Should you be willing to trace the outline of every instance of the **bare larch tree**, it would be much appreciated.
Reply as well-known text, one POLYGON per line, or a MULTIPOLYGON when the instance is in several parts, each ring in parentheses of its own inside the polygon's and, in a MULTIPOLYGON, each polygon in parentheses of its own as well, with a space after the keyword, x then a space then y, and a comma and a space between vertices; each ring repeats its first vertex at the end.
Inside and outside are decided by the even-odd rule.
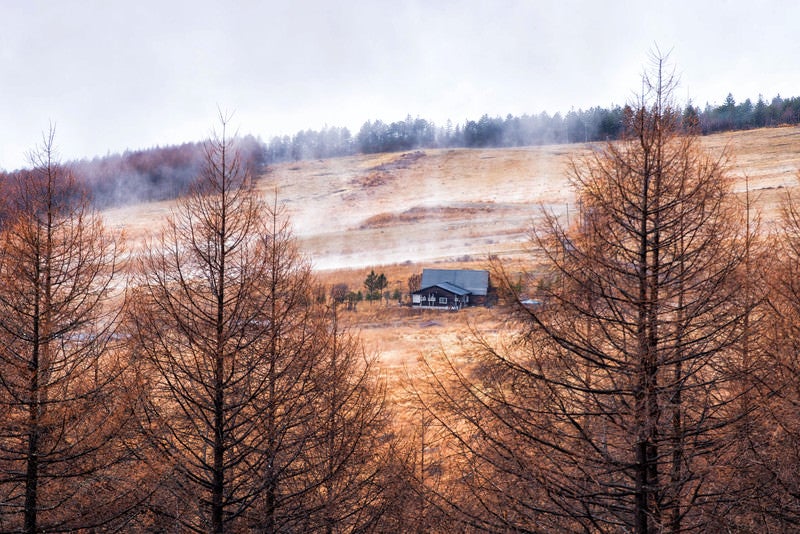
MULTIPOLYGON (((737 498, 715 474, 732 460, 734 426, 741 416, 737 401, 741 375, 730 366, 750 301, 740 297, 740 274, 744 267, 746 229, 743 218, 732 207, 724 157, 713 158, 702 151, 691 125, 681 124, 679 111, 669 102, 674 80, 663 72, 664 57, 656 56, 652 74, 644 77, 642 97, 626 109, 626 136, 573 161, 570 174, 582 208, 579 223, 564 228, 555 216, 546 215, 544 228, 535 230, 533 244, 545 254, 549 272, 540 286, 540 303, 517 303, 514 341, 504 346, 476 336, 471 355, 480 361, 466 370, 450 363, 429 376, 436 394, 429 404, 430 410, 455 439, 452 447, 460 458, 462 488, 472 498, 443 500, 470 524, 489 529, 592 531, 625 530, 640 533, 703 530, 719 524, 737 498)), ((519 280, 498 270, 509 295, 519 295, 519 280)))
POLYGON ((129 319, 133 336, 133 351, 140 354, 150 370, 150 400, 146 425, 151 440, 174 470, 165 490, 175 493, 169 506, 152 505, 157 515, 165 516, 197 532, 224 532, 240 522, 264 486, 259 471, 265 469, 270 459, 261 454, 269 437, 262 428, 266 415, 260 408, 260 402, 274 384, 264 369, 263 340, 269 337, 273 324, 263 314, 274 305, 262 284, 274 266, 265 244, 273 236, 262 214, 265 209, 252 189, 249 175, 235 148, 235 138, 227 133, 227 120, 223 118, 221 132, 205 144, 206 158, 204 170, 187 197, 182 199, 157 238, 146 245, 139 258, 129 319))
POLYGON ((151 529, 177 525, 199 532, 250 531, 263 532, 357 530, 373 526, 381 515, 382 453, 387 447, 383 390, 372 359, 366 358, 357 340, 343 334, 334 316, 324 313, 314 297, 314 282, 309 264, 299 251, 284 209, 277 201, 263 202, 241 163, 223 118, 222 133, 207 144, 207 166, 189 196, 181 200, 159 237, 145 247, 135 275, 130 308, 131 349, 149 370, 150 407, 143 425, 153 447, 159 449, 164 463, 175 467, 165 474, 161 490, 151 502, 151 529))
POLYGON ((77 530, 108 526, 131 510, 138 498, 136 469, 126 443, 139 399, 135 381, 128 374, 129 367, 115 346, 114 333, 123 292, 114 290, 119 283, 117 245, 104 229, 101 218, 91 208, 66 167, 57 162, 52 128, 31 158, 32 169, 19 172, 6 184, 0 265, 0 471, 0 530, 32 532, 77 530))

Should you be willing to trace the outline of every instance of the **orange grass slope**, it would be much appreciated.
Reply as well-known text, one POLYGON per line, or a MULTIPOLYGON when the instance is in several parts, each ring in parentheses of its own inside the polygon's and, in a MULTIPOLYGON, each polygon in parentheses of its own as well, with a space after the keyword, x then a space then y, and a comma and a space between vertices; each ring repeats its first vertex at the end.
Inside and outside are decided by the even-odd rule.
MULTIPOLYGON (((277 189, 278 199, 287 206, 302 250, 310 258, 324 284, 346 283, 352 291, 364 290, 363 281, 370 268, 387 275, 390 292, 407 292, 407 277, 435 263, 446 262, 456 268, 486 268, 488 254, 496 254, 515 262, 526 260, 527 232, 540 213, 539 203, 565 216, 575 207, 566 174, 569 158, 592 148, 585 145, 558 145, 509 149, 444 149, 405 153, 366 155, 274 165, 256 183, 269 202, 277 189)), ((465 310, 457 314, 415 310, 362 301, 356 313, 344 313, 346 322, 359 330, 368 350, 378 352, 391 380, 398 380, 405 366, 414 367, 418 354, 456 350, 469 325, 481 324, 491 332, 499 318, 490 310, 465 310)), ((727 148, 737 193, 745 190, 744 175, 749 176, 749 186, 767 224, 776 221, 780 201, 786 192, 797 189, 800 164, 800 127, 783 127, 713 135, 701 138, 702 145, 714 155, 727 148)), ((124 230, 132 252, 147 234, 155 230, 174 204, 167 201, 114 209, 104 212, 110 228, 124 230)))
MULTIPOLYGON (((485 258, 490 254, 517 257, 525 250, 526 232, 540 215, 540 204, 565 217, 575 208, 567 177, 568 159, 592 148, 588 145, 553 145, 508 149, 439 149, 405 153, 364 155, 320 161, 299 162, 275 165, 258 183, 268 195, 277 188, 279 199, 286 203, 302 246, 318 269, 358 268, 407 262, 420 263, 467 258, 485 258)), ((800 127, 782 127, 712 135, 701 138, 702 145, 715 156, 727 148, 737 193, 745 191, 744 176, 749 176, 749 186, 768 223, 774 219, 782 192, 797 187, 800 164, 800 127)))
MULTIPOLYGON (((493 254, 516 259, 525 253, 527 231, 540 215, 540 204, 565 217, 574 212, 573 195, 566 176, 568 159, 592 148, 581 144, 501 149, 441 149, 274 164, 256 183, 269 200, 277 190, 278 200, 287 206, 299 243, 317 270, 354 269, 401 263, 428 264, 435 261, 478 260, 493 254)), ((800 168, 800 127, 782 127, 712 135, 701 138, 702 145, 715 155, 726 147, 731 157, 731 172, 736 178, 736 192, 744 192, 744 175, 749 176, 749 186, 767 224, 775 219, 781 196, 798 185, 797 173, 800 168)), ((156 229, 171 209, 172 202, 159 202, 106 210, 105 217, 111 229, 124 230, 132 250, 148 232, 156 229)))
POLYGON ((581 148, 577 146, 549 146, 514 149, 470 150, 466 149, 441 149, 404 153, 358 156, 329 160, 277 165, 259 182, 267 192, 277 186, 279 196, 289 207, 297 234, 318 269, 344 268, 407 262, 419 263, 518 250, 524 239, 524 231, 538 211, 535 205, 540 201, 552 203, 560 210, 572 198, 567 190, 564 171, 568 156, 581 148))

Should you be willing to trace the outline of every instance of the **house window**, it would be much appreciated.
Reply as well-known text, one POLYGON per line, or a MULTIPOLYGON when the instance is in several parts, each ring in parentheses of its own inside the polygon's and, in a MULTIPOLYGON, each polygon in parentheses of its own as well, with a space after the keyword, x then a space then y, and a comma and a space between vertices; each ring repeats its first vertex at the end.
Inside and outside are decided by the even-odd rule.
POLYGON ((449 302, 448 301, 447 297, 439 297, 439 304, 445 305, 449 302))

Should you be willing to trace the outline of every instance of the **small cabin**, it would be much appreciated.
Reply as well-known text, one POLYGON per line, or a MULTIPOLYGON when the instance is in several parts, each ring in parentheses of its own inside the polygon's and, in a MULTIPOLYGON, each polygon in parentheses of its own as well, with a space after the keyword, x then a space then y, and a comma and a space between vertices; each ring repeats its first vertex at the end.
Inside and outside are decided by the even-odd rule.
POLYGON ((467 306, 486 305, 489 291, 489 272, 484 270, 462 270, 424 269, 422 276, 420 289, 412 293, 412 307, 457 310, 467 306))

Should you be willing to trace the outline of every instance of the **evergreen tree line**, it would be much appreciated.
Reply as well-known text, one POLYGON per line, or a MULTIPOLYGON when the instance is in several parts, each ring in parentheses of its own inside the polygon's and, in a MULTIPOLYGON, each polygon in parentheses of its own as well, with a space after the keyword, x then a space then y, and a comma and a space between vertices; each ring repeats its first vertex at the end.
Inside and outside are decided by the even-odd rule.
MULTIPOLYGON (((614 106, 605 108, 599 107, 550 115, 545 112, 532 115, 497 117, 484 115, 477 120, 467 120, 462 124, 437 125, 431 121, 407 116, 405 120, 388 123, 378 120, 365 122, 354 137, 347 128, 330 127, 320 131, 306 130, 293 135, 273 138, 267 147, 267 162, 276 162, 344 156, 359 153, 365 154, 401 151, 428 148, 492 148, 530 146, 548 144, 593 142, 619 139, 622 134, 627 106, 614 106)), ((701 134, 783 125, 793 125, 800 123, 800 98, 795 97, 784 99, 778 95, 768 103, 760 96, 754 105, 749 98, 737 104, 732 94, 728 94, 723 104, 719 106, 707 105, 702 109, 690 103, 683 109, 682 122, 688 127, 698 125, 701 134)))
MULTIPOLYGON (((326 127, 321 130, 303 130, 291 136, 275 136, 267 143, 250 135, 241 138, 241 154, 246 163, 256 175, 271 163, 331 158, 352 155, 402 151, 429 148, 495 148, 606 141, 620 139, 629 106, 598 107, 550 115, 545 112, 534 115, 495 117, 484 115, 477 120, 467 120, 462 124, 439 125, 424 119, 407 116, 405 120, 388 123, 378 120, 365 122, 355 136, 346 127, 326 127)), ((180 145, 130 151, 70 163, 76 178, 91 190, 96 206, 106 206, 176 198, 186 193, 190 183, 200 170, 204 159, 202 143, 185 143, 180 145)), ((690 102, 683 110, 681 120, 686 127, 697 126, 702 134, 800 123, 800 96, 784 99, 777 95, 768 103, 760 96, 754 105, 749 98, 737 104, 732 94, 728 94, 721 106, 706 105, 702 110, 690 102)))
POLYGON ((683 114, 684 120, 697 120, 703 134, 734 130, 741 130, 782 125, 793 125, 800 123, 800 98, 794 97, 784 99, 779 96, 774 97, 768 104, 760 94, 757 101, 754 105, 749 98, 738 104, 730 92, 722 105, 714 107, 707 104, 702 111, 690 103, 685 108, 683 114))

